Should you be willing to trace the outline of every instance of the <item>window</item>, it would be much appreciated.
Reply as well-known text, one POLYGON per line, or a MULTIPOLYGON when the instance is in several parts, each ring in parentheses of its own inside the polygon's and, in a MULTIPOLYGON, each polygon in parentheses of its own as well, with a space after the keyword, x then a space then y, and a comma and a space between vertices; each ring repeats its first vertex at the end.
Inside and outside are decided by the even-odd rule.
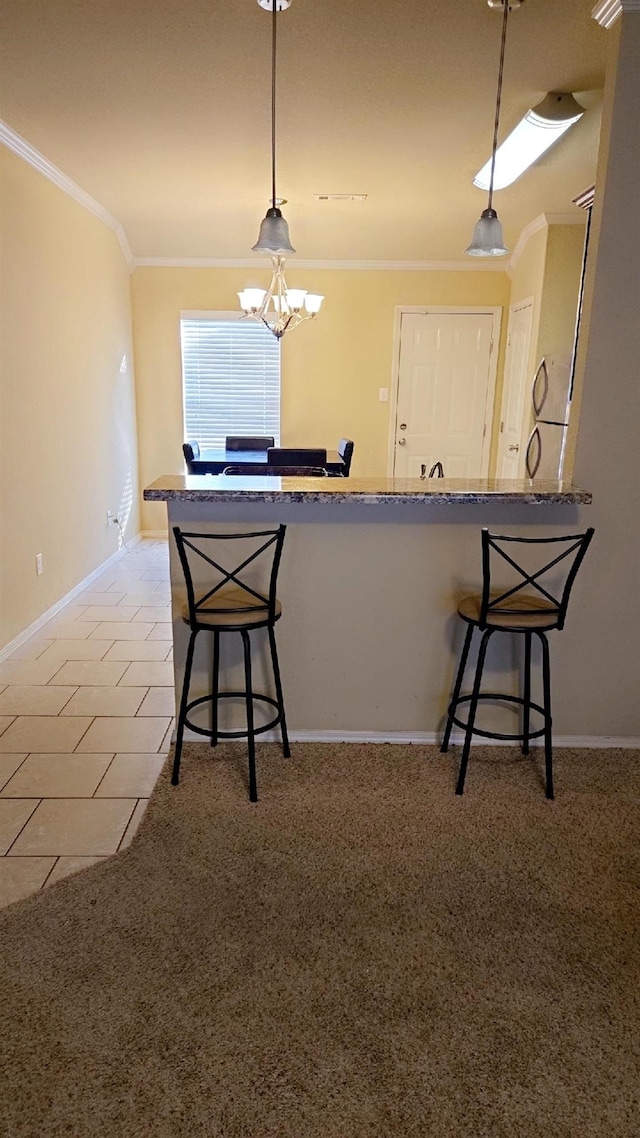
POLYGON ((218 449, 224 447, 226 435, 273 435, 278 446, 280 433, 280 343, 268 329, 254 321, 239 319, 236 313, 212 312, 190 312, 181 314, 181 335, 185 440, 196 439, 202 448, 218 449))

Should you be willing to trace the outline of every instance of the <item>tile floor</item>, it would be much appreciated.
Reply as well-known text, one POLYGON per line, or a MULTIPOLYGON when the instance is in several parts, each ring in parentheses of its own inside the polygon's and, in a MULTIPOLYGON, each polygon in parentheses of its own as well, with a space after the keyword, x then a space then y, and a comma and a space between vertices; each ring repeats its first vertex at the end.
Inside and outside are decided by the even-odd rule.
POLYGON ((174 714, 168 549, 166 541, 145 540, 124 555, 0 665, 0 907, 8 904, 126 847, 134 835, 169 748, 174 714))

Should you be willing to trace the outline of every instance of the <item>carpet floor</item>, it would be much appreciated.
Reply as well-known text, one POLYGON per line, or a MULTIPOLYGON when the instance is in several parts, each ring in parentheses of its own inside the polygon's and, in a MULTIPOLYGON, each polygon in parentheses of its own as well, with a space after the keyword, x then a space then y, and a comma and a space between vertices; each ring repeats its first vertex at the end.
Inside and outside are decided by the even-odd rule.
POLYGON ((475 748, 463 799, 453 795, 458 748, 445 757, 429 747, 305 744, 287 762, 273 744, 258 750, 259 804, 249 804, 242 748, 186 746, 179 789, 171 788, 166 765, 131 848, 0 913, 0 1032, 3 1138, 148 1138, 385 1138, 390 1135, 450 1138, 633 1138, 640 1134, 640 872, 640 753, 620 750, 556 752, 556 802, 545 801, 539 759, 524 759, 511 749, 475 748))

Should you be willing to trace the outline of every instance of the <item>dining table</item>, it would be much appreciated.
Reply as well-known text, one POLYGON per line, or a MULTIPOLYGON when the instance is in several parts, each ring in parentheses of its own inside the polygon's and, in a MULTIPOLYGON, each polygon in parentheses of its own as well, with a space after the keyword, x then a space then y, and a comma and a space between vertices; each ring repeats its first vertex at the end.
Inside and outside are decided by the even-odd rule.
MULTIPOLYGON (((190 474, 221 474, 227 466, 240 467, 261 464, 267 465, 267 450, 230 450, 222 449, 201 449, 199 458, 193 460, 188 464, 190 474)), ((321 464, 330 475, 341 475, 346 467, 343 460, 337 450, 327 450, 327 457, 325 462, 321 464)))

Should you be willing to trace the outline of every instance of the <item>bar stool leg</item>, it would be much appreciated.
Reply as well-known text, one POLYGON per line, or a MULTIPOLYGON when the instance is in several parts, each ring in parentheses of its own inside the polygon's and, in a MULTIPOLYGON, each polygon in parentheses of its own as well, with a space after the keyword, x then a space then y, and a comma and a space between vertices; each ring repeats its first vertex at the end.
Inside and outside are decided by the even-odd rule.
POLYGON ((244 652, 245 687, 246 703, 248 750, 249 764, 249 797, 251 802, 258 802, 255 761, 255 744, 251 664, 251 649, 248 631, 241 630, 244 652))
POLYGON ((528 630, 525 634, 525 653, 524 666, 523 717, 522 732, 523 736, 522 743, 522 754, 526 756, 529 752, 530 711, 531 689, 531 650, 532 634, 528 630))
POLYGON ((472 694, 470 704, 464 745, 456 790, 456 795, 462 795, 464 788, 466 773, 479 697, 482 675, 487 647, 494 629, 486 629, 483 634, 479 650, 472 694))
POLYGON ((220 639, 219 631, 215 630, 213 633, 214 640, 213 649, 212 693, 211 728, 211 737, 210 742, 212 747, 216 746, 218 742, 218 706, 219 684, 220 639))
POLYGON ((290 757, 290 749, 286 722, 283 695, 276 644, 275 631, 272 625, 268 625, 268 630, 271 652, 272 665, 273 669, 280 720, 282 740, 283 752, 284 757, 290 757))
POLYGON ((454 688, 449 705, 447 722, 444 737, 440 749, 441 753, 447 753, 453 722, 453 715, 460 694, 474 627, 472 624, 468 624, 466 635, 454 688))
POLYGON ((547 799, 554 799, 553 773, 551 696, 549 647, 545 633, 539 632, 538 635, 542 645, 543 681, 543 696, 545 737, 545 771, 546 793, 547 799))
POLYGON ((173 767, 171 781, 172 785, 179 785, 179 772, 189 690, 195 643, 197 632, 192 630, 190 637, 185 665, 184 679, 178 719, 173 767))

